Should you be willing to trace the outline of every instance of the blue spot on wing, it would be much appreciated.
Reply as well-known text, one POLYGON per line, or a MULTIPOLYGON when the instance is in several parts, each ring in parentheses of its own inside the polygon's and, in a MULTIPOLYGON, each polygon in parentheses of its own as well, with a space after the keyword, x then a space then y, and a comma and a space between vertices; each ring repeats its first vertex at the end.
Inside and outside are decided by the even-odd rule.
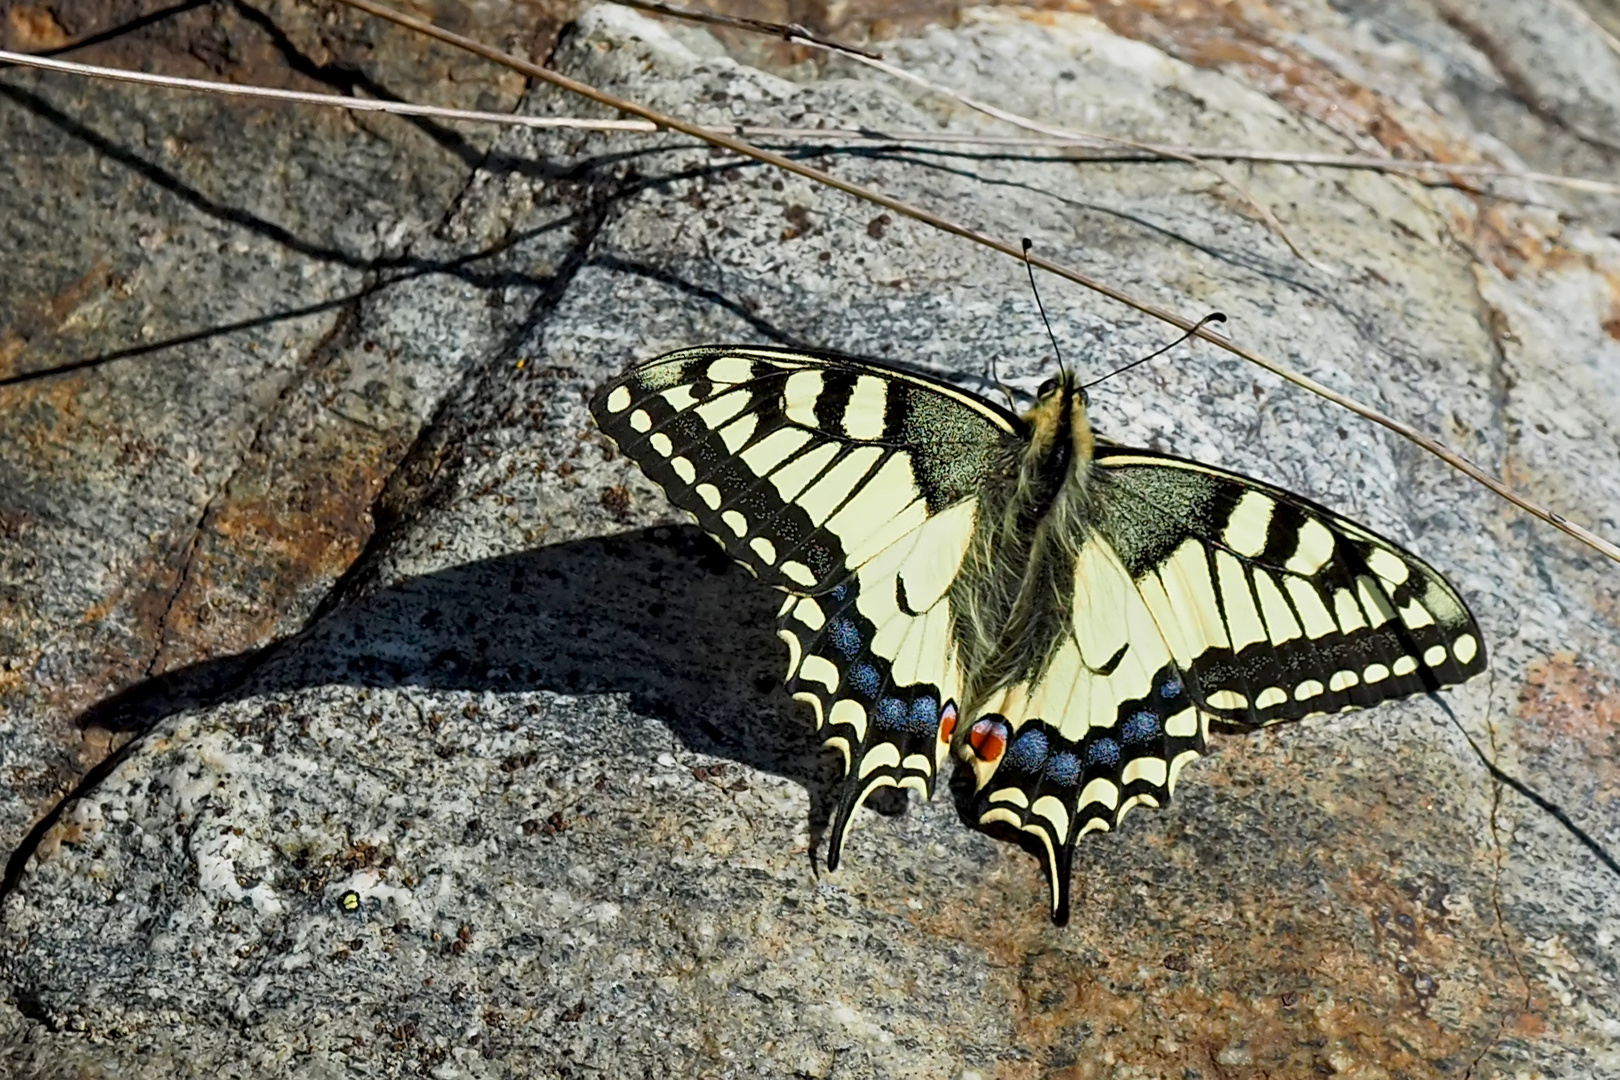
POLYGON ((892 730, 905 730, 908 718, 908 710, 905 702, 898 698, 892 697, 884 697, 876 703, 876 710, 879 726, 892 730))
POLYGON ((910 730, 919 733, 928 733, 936 729, 939 720, 940 712, 937 700, 931 695, 925 693, 914 699, 910 707, 910 730))
POLYGON ((1080 760, 1072 753, 1065 751, 1053 755, 1047 765, 1047 776, 1050 781, 1063 787, 1074 787, 1078 785, 1081 773, 1080 760))
POLYGON ((1120 762, 1120 745, 1111 738, 1099 738, 1087 748, 1086 757, 1088 765, 1103 767, 1114 767, 1120 762))
POLYGON ((1159 719, 1153 712, 1140 711, 1128 718, 1122 726, 1121 737, 1126 744, 1137 744, 1147 742, 1157 737, 1160 732, 1159 719))
POLYGON ((857 663, 848 668, 845 679, 846 684, 868 699, 875 698, 881 689, 881 679, 879 673, 871 664, 857 663))
POLYGON ((828 636, 835 649, 846 659, 852 659, 861 652, 862 644, 858 629, 852 621, 838 616, 828 623, 828 636))
POLYGON ((1040 769, 1048 753, 1049 743, 1045 734, 1038 730, 1032 729, 1020 734, 1006 754, 1005 761, 1006 766, 1028 773, 1033 773, 1040 769))

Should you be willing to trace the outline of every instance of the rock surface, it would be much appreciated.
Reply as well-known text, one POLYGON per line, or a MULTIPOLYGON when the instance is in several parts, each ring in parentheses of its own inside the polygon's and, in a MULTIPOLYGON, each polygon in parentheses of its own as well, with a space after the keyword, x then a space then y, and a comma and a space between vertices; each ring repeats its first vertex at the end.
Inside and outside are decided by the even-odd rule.
MULTIPOLYGON (((1167 808, 1081 846, 1071 926, 1048 925, 1041 874, 1023 851, 962 827, 950 796, 861 819, 838 874, 813 861, 833 771, 781 684, 773 599, 684 524, 588 424, 586 395, 631 361, 700 341, 778 341, 909 360, 982 388, 990 361, 1021 386, 1042 378, 1050 348, 1017 265, 830 192, 673 138, 515 133, 456 143, 326 121, 334 141, 316 145, 267 118, 212 188, 161 154, 215 161, 230 109, 8 73, 3 85, 9 168, 61 226, 10 234, 48 289, 7 295, 0 361, 21 373, 93 356, 98 364, 0 387, 9 453, 0 459, 7 841, 14 844, 93 755, 71 736, 74 714, 121 747, 21 850, 4 904, 7 1062, 19 1075, 532 1075, 1620 1077, 1619 879, 1604 854, 1620 849, 1620 593, 1614 568, 1383 432, 1208 347, 1174 353, 1092 390, 1097 425, 1115 439, 1227 464, 1347 511, 1435 561, 1471 600, 1493 652, 1492 674, 1452 694, 1218 742, 1167 808), (281 169, 332 210, 318 234, 234 209, 285 190, 281 169), (1589 837, 1487 773, 1469 740, 1589 837)), ((1224 310, 1232 336, 1423 428, 1602 533, 1620 536, 1620 243, 1605 235, 1616 205, 1502 184, 1533 205, 1363 172, 1231 166, 1313 258, 1298 259, 1227 184, 1185 165, 1028 160, 1002 151, 842 148, 809 151, 812 161, 1041 251, 1186 315, 1224 310)), ((1615 55, 1591 48, 1553 2, 1531 35, 1515 6, 1299 4, 1247 20, 1229 7, 1100 7, 1096 16, 987 10, 882 46, 897 64, 1044 121, 1158 141, 1336 152, 1377 149, 1613 171, 1615 55)), ((708 34, 603 6, 563 37, 553 64, 579 78, 705 122, 977 129, 981 118, 861 68, 748 47, 746 67, 708 34)), ((1042 283, 1070 363, 1099 374, 1164 342, 1171 331, 1067 285, 1042 283)), ((521 109, 578 116, 588 108, 542 88, 521 109)))

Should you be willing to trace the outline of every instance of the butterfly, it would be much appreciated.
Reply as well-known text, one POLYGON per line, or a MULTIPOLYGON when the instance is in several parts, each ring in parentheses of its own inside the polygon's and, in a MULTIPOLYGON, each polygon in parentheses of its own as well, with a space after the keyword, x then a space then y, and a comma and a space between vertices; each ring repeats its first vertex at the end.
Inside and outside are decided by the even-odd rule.
POLYGON ((1356 708, 1461 683, 1485 668, 1482 633, 1459 594, 1437 571, 1395 544, 1314 502, 1253 479, 1156 452, 1118 447, 1092 434, 1084 390, 1067 370, 1044 384, 1022 415, 922 373, 834 354, 749 346, 699 346, 647 361, 598 389, 590 408, 600 428, 746 569, 784 594, 778 631, 788 650, 787 690, 813 711, 819 733, 841 755, 844 777, 828 834, 827 868, 836 870, 852 816, 874 790, 891 785, 928 795, 950 756, 971 770, 973 819, 1028 833, 1047 873, 1053 922, 1067 921, 1073 847, 1085 833, 1113 829, 1132 808, 1165 806, 1183 768, 1204 751, 1211 721, 1244 729, 1356 708))

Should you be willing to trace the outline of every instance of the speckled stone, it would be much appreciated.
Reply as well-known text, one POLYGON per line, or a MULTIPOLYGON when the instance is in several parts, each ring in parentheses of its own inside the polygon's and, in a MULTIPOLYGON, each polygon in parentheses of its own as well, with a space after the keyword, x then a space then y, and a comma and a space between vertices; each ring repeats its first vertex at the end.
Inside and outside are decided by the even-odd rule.
MULTIPOLYGON (((414 252, 488 251, 507 288, 492 313, 487 291, 426 277, 375 290, 362 313, 382 350, 453 370, 373 504, 382 527, 267 648, 207 654, 96 703, 104 728, 143 731, 49 830, 5 904, 0 979, 11 988, 9 1059, 23 1075, 1073 1077, 1620 1077, 1617 877, 1565 826, 1485 772, 1469 738, 1611 852, 1620 847, 1616 722, 1620 614, 1614 569, 1391 436, 1206 346, 1178 351, 1092 389, 1094 419, 1107 436, 1248 471, 1359 517, 1435 562, 1471 601, 1492 649, 1492 674, 1448 695, 1221 741, 1186 773, 1173 805, 1081 845, 1071 925, 1052 928, 1035 859, 962 825, 951 796, 863 811, 836 875, 815 860, 835 771, 782 686, 773 598, 685 523, 588 422, 587 395, 626 364, 685 344, 726 340, 795 343, 910 360, 982 389, 991 363, 1020 386, 1043 378, 1051 353, 1018 264, 682 139, 507 133, 414 252)), ((1545 205, 1528 208, 1369 173, 1235 167, 1313 257, 1304 264, 1217 178, 1179 164, 1031 162, 996 153, 862 150, 812 154, 839 175, 886 188, 1191 315, 1224 310, 1231 335, 1420 426, 1609 535, 1620 534, 1614 417, 1620 414, 1620 244, 1545 205)), ((1123 19, 991 10, 883 47, 895 61, 1014 110, 1135 138, 1344 152, 1358 145, 1314 112, 1332 89, 1365 118, 1402 65, 1341 11, 1304 7, 1263 32, 1226 13, 1219 33, 1253 47, 1219 72, 1206 53, 1172 59, 1160 37, 1210 44, 1167 14, 1149 33, 1123 19), (1268 35, 1298 77, 1283 90, 1255 74, 1268 35)), ((848 64, 746 67, 705 33, 601 6, 564 38, 552 62, 577 77, 710 122, 977 128, 981 119, 848 64)), ((1164 343, 1171 332, 1064 283, 1043 282, 1045 304, 1071 364, 1098 374, 1164 343)), ((1452 148, 1494 145, 1464 118, 1424 104, 1430 85, 1411 75, 1403 138, 1452 148)), ((523 109, 586 111, 542 88, 523 109)), ((378 377, 384 402, 408 365, 378 377)))

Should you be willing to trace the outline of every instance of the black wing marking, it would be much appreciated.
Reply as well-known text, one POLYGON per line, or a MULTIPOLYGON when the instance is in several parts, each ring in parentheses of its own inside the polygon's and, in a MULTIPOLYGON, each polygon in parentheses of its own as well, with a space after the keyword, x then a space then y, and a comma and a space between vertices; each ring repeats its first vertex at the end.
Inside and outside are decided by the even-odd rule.
POLYGON ((1460 683, 1483 670, 1487 661, 1481 631, 1461 598, 1440 573, 1404 549, 1319 505, 1263 483, 1190 462, 1140 450, 1099 450, 1095 470, 1099 531, 1113 544, 1148 604, 1201 707, 1230 724, 1255 726, 1359 707, 1460 683))

